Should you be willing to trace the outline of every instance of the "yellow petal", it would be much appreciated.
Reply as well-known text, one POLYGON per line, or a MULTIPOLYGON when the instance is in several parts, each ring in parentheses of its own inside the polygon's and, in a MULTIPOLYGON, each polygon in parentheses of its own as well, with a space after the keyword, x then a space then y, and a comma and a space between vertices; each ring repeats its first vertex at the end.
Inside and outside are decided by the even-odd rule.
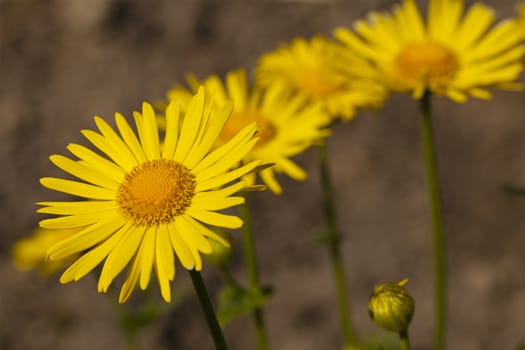
POLYGON ((76 144, 69 144, 67 148, 69 151, 82 160, 86 162, 91 169, 92 170, 100 172, 114 181, 118 183, 121 183, 125 175, 125 171, 120 167, 97 154, 91 150, 83 146, 76 144))
POLYGON ((106 257, 119 241, 124 231, 119 231, 119 233, 112 236, 107 240, 81 257, 63 273, 60 279, 60 283, 67 283, 74 280, 75 281, 79 280, 92 270, 106 257))
POLYGON ((156 232, 156 228, 149 228, 145 233, 143 237, 141 256, 141 266, 140 279, 139 283, 142 290, 146 289, 150 281, 155 252, 156 232))
POLYGON ((134 155, 138 163, 141 163, 147 160, 147 158, 134 131, 133 131, 123 115, 119 113, 115 113, 115 121, 118 129, 124 141, 134 155))
POLYGON ((90 248, 102 242, 119 230, 124 225, 126 221, 119 217, 111 218, 104 220, 100 220, 95 224, 87 227, 76 234, 57 243, 50 248, 47 254, 49 259, 56 260, 64 258, 90 248))
POLYGON ((165 113, 166 117, 166 131, 164 143, 162 151, 162 157, 166 159, 172 159, 174 155, 177 146, 179 129, 180 115, 180 108, 178 103, 174 101, 171 101, 167 108, 165 113))
POLYGON ((186 269, 190 270, 194 268, 195 264, 192 253, 178 232, 176 227, 173 223, 166 226, 169 233, 170 237, 171 244, 175 252, 181 263, 186 269))
POLYGON ((204 88, 200 88, 197 94, 192 99, 185 114, 182 125, 178 143, 173 159, 184 164, 184 159, 194 144, 197 135, 201 127, 201 122, 203 115, 205 100, 204 88))
POLYGON ((121 240, 110 253, 107 258, 102 269, 99 280, 98 287, 98 292, 106 292, 114 279, 126 266, 129 262, 137 253, 138 248, 142 240, 145 229, 140 227, 134 227, 131 225, 126 225, 120 229, 124 232, 121 240))
POLYGON ((123 303, 127 301, 131 295, 138 281, 141 263, 140 259, 141 257, 141 248, 139 248, 139 253, 135 257, 133 261, 131 269, 128 272, 126 279, 123 284, 119 296, 119 303, 123 303))
POLYGON ((142 116, 140 124, 136 127, 142 131, 139 134, 142 146, 147 157, 151 160, 160 158, 160 154, 159 137, 157 124, 156 120, 155 113, 150 103, 144 102, 142 106, 142 116))
POLYGON ((113 190, 117 189, 119 185, 118 183, 110 179, 105 176, 100 172, 94 171, 78 162, 64 156, 60 155, 52 155, 49 159, 58 167, 68 173, 80 179, 90 183, 97 186, 102 187, 113 190))
POLYGON ((200 221, 214 226, 234 229, 242 227, 243 221, 239 217, 232 215, 228 215, 210 211, 203 210, 191 207, 186 209, 186 213, 191 216, 200 221))
POLYGON ((116 194, 115 190, 112 190, 104 188, 75 181, 62 179, 58 178, 47 177, 45 178, 41 178, 40 182, 44 187, 61 192, 62 192, 80 197, 103 200, 115 200, 116 194))

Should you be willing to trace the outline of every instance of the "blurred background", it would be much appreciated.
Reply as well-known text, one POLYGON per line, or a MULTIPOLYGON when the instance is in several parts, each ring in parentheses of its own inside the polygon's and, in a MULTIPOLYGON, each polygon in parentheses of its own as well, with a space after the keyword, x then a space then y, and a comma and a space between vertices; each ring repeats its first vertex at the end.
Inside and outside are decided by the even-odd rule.
MULTIPOLYGON (((319 33, 329 36, 335 26, 348 26, 371 10, 388 9, 394 1, 368 0, 213 1, 123 0, 0 0, 0 262, 0 350, 126 349, 125 335, 118 321, 121 309, 115 308, 120 279, 108 295, 96 293, 97 272, 73 284, 60 285, 57 274, 45 279, 35 272, 20 272, 13 267, 10 249, 14 242, 30 234, 41 218, 33 203, 59 197, 39 185, 38 178, 61 174, 47 159, 53 153, 67 154, 65 147, 69 142, 84 142, 79 130, 94 127, 93 114, 111 119, 117 110, 128 117, 145 101, 163 100, 166 90, 192 72, 201 78, 240 67, 253 69, 259 56, 296 36, 310 37, 319 33)), ((444 204, 449 282, 448 349, 513 349, 525 335, 525 197, 515 190, 525 186, 525 93, 495 92, 493 101, 470 100, 461 106, 441 97, 433 101, 434 121, 444 204)), ((358 332, 365 337, 385 334, 368 319, 367 302, 374 285, 380 281, 410 279, 407 286, 418 305, 410 331, 414 349, 431 349, 432 340, 433 265, 430 229, 419 132, 418 104, 407 95, 394 95, 380 111, 363 111, 351 122, 337 125, 329 142, 340 225, 344 235, 344 257, 352 301, 352 316, 358 332)), ((310 150, 296 159, 311 175, 304 184, 281 177, 285 193, 277 197, 270 192, 253 194, 254 222, 262 281, 276 290, 265 310, 271 349, 288 350, 340 349, 342 344, 331 271, 326 250, 313 241, 323 224, 315 150, 310 150)), ((199 303, 191 291, 187 274, 179 265, 173 286, 186 298, 179 304, 164 305, 155 283, 146 294, 136 291, 128 305, 129 309, 149 300, 161 310, 157 320, 142 328, 138 337, 141 349, 213 349, 199 303)), ((231 350, 254 349, 254 331, 250 316, 233 321, 224 331, 231 350)), ((240 232, 233 232, 234 256, 231 267, 238 280, 245 280, 240 251, 240 232)), ((498 19, 514 15, 514 1, 485 1, 497 10, 498 19)), ((203 274, 213 296, 221 283, 218 272, 207 264, 203 274)))

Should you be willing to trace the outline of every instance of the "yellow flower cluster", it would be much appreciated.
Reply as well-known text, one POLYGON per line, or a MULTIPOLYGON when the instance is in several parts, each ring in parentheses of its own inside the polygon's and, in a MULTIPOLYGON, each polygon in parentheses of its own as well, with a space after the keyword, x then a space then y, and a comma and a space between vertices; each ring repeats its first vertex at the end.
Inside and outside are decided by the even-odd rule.
POLYGON ((50 177, 41 179, 42 185, 52 190, 75 196, 81 200, 41 202, 38 212, 57 216, 41 220, 40 225, 46 232, 17 244, 14 253, 18 266, 28 268, 49 261, 78 257, 59 278, 62 283, 78 280, 102 264, 97 290, 106 292, 116 277, 127 267, 127 276, 121 289, 119 302, 127 301, 136 285, 147 288, 154 271, 164 300, 171 301, 170 281, 175 277, 175 257, 187 269, 202 270, 201 253, 208 254, 213 251, 211 240, 228 247, 228 242, 207 227, 239 228, 242 224, 240 217, 217 212, 243 203, 244 197, 234 195, 243 190, 267 187, 276 195, 284 191, 276 175, 284 174, 295 180, 306 180, 307 172, 291 158, 320 143, 330 134, 329 126, 337 119, 351 120, 361 108, 379 108, 391 92, 407 92, 420 99, 426 90, 462 103, 469 96, 486 99, 492 97, 487 88, 516 89, 521 87, 517 80, 523 68, 525 28, 525 5, 520 6, 521 18, 495 24, 494 13, 487 5, 476 3, 466 10, 464 0, 430 0, 426 20, 422 16, 414 0, 403 0, 389 12, 371 12, 366 20, 357 20, 350 29, 341 27, 334 30, 334 40, 317 35, 311 39, 297 38, 291 42, 261 56, 256 67, 252 85, 244 69, 232 70, 222 79, 214 74, 201 80, 191 74, 187 79, 188 87, 180 83, 167 92, 167 103, 160 118, 149 103, 143 103, 142 111, 133 113, 134 127, 119 113, 115 114, 115 129, 100 117, 95 117, 96 130, 83 130, 82 134, 97 151, 75 143, 66 147, 73 156, 51 155, 51 162, 77 180, 50 177), (256 172, 266 186, 257 186, 256 172))

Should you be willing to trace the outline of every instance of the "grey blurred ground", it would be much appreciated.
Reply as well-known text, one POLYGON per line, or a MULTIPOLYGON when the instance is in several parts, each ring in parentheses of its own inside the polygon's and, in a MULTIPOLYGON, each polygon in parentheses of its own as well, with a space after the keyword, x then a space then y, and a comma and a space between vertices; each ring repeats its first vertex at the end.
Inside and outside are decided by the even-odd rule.
MULTIPOLYGON (((368 11, 390 5, 392 1, 283 1, 249 2, 56 0, 0 0, 0 164, 0 350, 45 350, 126 349, 114 308, 116 297, 97 294, 95 273, 76 283, 60 286, 57 275, 46 281, 34 274, 15 271, 10 261, 10 245, 30 232, 39 219, 33 203, 54 196, 38 184, 38 177, 60 174, 46 158, 53 153, 64 153, 67 142, 81 142, 80 129, 93 127, 92 117, 95 113, 110 119, 116 110, 128 115, 144 100, 159 100, 169 86, 191 71, 202 77, 241 66, 253 68, 258 56, 295 36, 328 35, 336 25, 347 25, 368 11)), ((497 93, 492 102, 471 101, 461 106, 440 98, 434 105, 435 123, 446 217, 449 284, 449 349, 512 349, 525 334, 525 199, 505 193, 505 185, 525 185, 525 101, 523 93, 497 93)), ((382 334, 367 318, 366 303, 375 282, 410 278, 409 288, 416 300, 417 309, 411 330, 414 349, 430 349, 432 337, 432 268, 428 210, 421 157, 416 103, 406 96, 393 96, 381 111, 361 113, 355 121, 337 126, 330 141, 341 228, 345 234, 344 255, 352 296, 353 318, 361 335, 382 334)), ((265 312, 273 349, 288 350, 340 349, 341 340, 330 270, 325 251, 311 242, 322 222, 314 151, 310 151, 298 159, 311 175, 305 184, 283 179, 285 194, 277 198, 268 193, 254 194, 255 225, 263 281, 277 290, 265 312)), ((140 333, 142 349, 212 349, 198 301, 191 296, 140 333)), ((251 319, 247 316, 226 327, 227 340, 233 350, 254 348, 251 319)), ((513 14, 512 1, 488 1, 503 17, 513 14)), ((203 273, 213 292, 219 284, 218 274, 209 267, 203 273)), ((174 286, 188 285, 187 275, 179 267, 174 286)), ((244 278, 238 255, 232 268, 240 279, 244 278)), ((130 307, 144 299, 141 293, 134 294, 130 307)), ((160 301, 155 285, 151 295, 160 301)))

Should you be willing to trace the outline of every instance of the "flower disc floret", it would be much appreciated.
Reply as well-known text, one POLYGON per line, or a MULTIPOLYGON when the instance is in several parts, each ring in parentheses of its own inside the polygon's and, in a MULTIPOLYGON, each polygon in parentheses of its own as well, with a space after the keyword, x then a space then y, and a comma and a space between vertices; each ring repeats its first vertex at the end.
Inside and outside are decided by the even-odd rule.
POLYGON ((457 71, 459 67, 459 63, 455 54, 447 47, 437 42, 431 41, 425 41, 421 42, 414 42, 406 45, 395 58, 395 63, 401 79, 417 84, 422 81, 431 86, 442 85, 447 84, 457 71))
POLYGON ((277 130, 276 128, 269 118, 265 116, 258 111, 253 109, 247 109, 233 112, 228 122, 219 136, 218 140, 219 144, 225 143, 243 128, 250 123, 255 122, 258 128, 258 135, 259 139, 254 148, 262 147, 276 136, 277 130))
POLYGON ((124 215, 134 221, 135 225, 146 226, 170 222, 177 216, 183 214, 190 205, 195 192, 195 177, 190 170, 180 163, 172 160, 160 159, 145 162, 134 168, 124 179, 117 191, 117 202, 124 215))

